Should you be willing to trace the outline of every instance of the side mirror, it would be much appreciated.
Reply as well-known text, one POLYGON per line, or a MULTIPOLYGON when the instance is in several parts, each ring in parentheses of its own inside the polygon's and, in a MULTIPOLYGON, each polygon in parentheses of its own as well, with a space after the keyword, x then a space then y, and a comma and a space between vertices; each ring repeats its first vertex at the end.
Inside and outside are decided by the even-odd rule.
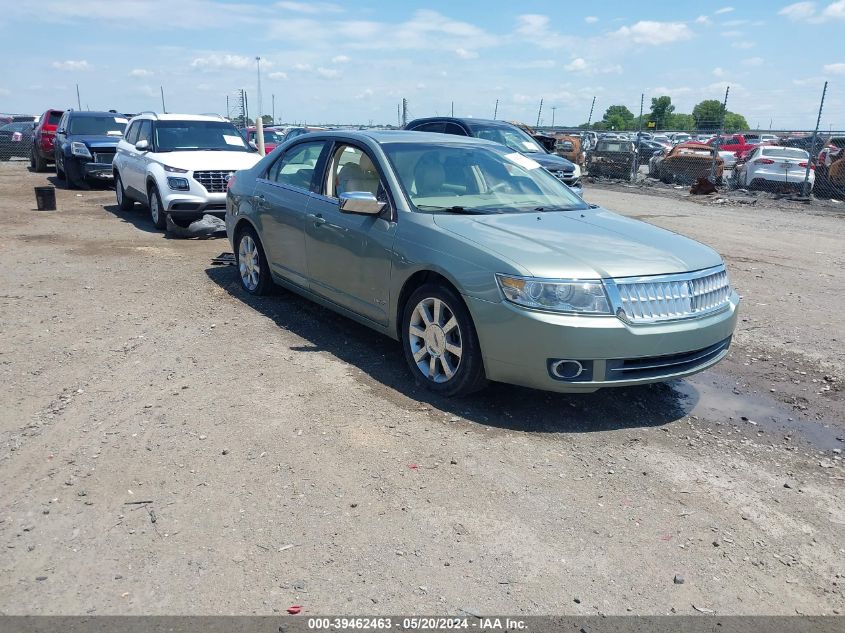
POLYGON ((341 212, 353 214, 372 215, 378 215, 385 209, 386 203, 378 201, 376 197, 370 192, 349 191, 340 196, 339 207, 341 212))
POLYGON ((258 147, 255 141, 249 141, 249 143, 248 143, 251 148, 257 151, 258 149, 258 147))
POLYGON ((149 148, 149 142, 146 140, 139 140, 135 145, 135 149, 139 151, 147 151, 149 148))

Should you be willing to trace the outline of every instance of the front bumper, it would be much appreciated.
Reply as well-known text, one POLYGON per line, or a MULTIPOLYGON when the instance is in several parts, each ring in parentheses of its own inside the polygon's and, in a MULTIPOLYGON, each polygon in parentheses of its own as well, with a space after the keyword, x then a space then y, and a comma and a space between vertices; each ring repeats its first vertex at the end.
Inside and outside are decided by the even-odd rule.
MULTIPOLYGON (((162 203, 167 212, 177 217, 181 215, 189 216, 208 213, 223 218, 226 210, 226 193, 203 193, 191 191, 176 191, 166 188, 161 192, 162 198, 162 203)), ((192 188, 201 189, 198 185, 192 188)))
POLYGON ((111 163, 105 163, 87 162, 80 164, 82 175, 85 179, 114 180, 113 168, 111 163))
POLYGON ((504 301, 496 303, 465 297, 479 337, 487 377, 491 380, 556 392, 591 392, 604 387, 617 387, 668 381, 701 371, 717 363, 726 355, 736 324, 739 296, 734 292, 727 307, 720 312, 703 317, 653 324, 628 325, 614 316, 573 316, 526 310, 504 301), (563 359, 577 360, 590 368, 588 372, 571 381, 553 377, 550 364, 563 359))

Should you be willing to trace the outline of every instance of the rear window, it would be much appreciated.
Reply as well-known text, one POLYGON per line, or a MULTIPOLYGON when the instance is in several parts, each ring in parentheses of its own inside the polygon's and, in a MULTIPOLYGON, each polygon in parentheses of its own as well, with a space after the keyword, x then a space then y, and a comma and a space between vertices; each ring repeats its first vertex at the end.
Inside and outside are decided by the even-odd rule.
POLYGON ((768 148, 768 147, 761 150, 763 156, 783 158, 804 159, 810 157, 807 151, 795 148, 777 147, 768 148))
POLYGON ((601 142, 598 147, 599 151, 612 152, 631 152, 631 147, 630 143, 622 142, 601 142))
POLYGON ((52 125, 58 125, 63 113, 62 111, 50 111, 49 116, 48 114, 47 124, 52 125))

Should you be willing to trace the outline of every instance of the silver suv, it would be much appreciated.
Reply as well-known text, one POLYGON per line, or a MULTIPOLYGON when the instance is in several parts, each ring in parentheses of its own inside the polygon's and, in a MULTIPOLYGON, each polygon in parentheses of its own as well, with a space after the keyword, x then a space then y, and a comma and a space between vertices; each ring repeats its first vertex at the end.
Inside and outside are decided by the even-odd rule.
POLYGON ((167 214, 190 221, 208 213, 223 217, 225 210, 226 188, 228 179, 235 171, 251 167, 262 157, 248 145, 232 123, 218 116, 143 113, 131 119, 124 138, 119 142, 113 164, 117 202, 120 210, 130 210, 136 201, 148 206, 153 224, 160 229, 165 228, 167 214))

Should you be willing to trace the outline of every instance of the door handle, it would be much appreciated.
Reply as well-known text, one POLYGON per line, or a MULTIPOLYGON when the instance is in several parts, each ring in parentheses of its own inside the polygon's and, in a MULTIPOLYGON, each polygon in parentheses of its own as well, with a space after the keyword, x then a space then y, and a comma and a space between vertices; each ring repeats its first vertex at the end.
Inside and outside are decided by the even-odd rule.
POLYGON ((322 214, 309 214, 309 216, 313 221, 314 227, 319 227, 325 224, 326 220, 323 218, 322 214))

